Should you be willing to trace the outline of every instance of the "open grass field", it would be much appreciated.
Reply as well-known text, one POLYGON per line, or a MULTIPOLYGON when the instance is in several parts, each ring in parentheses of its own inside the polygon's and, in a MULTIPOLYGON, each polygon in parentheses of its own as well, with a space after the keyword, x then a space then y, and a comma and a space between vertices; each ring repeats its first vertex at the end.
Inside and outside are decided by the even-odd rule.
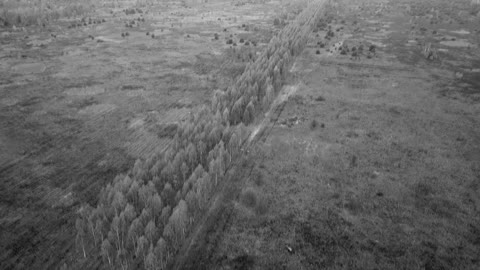
POLYGON ((474 1, 353 0, 281 1, 7 1, 0 6, 0 269, 480 269, 480 5, 474 1))

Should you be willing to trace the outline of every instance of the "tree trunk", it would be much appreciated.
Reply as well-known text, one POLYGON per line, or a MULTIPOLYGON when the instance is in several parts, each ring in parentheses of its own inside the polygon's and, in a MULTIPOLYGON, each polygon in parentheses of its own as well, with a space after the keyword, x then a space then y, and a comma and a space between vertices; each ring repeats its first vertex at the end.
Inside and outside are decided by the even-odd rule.
POLYGON ((86 258, 86 254, 84 245, 84 241, 82 237, 81 242, 82 240, 82 247, 84 258, 86 258))

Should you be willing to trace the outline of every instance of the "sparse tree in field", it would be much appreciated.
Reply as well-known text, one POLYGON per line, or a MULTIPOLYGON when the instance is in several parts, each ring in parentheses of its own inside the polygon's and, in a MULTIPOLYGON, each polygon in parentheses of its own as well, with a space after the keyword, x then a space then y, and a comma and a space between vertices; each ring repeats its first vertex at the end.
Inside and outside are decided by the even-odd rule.
POLYGON ((179 188, 175 196, 175 203, 173 204, 177 205, 178 203, 182 198, 181 188, 180 190, 179 188))
POLYGON ((75 225, 77 232, 77 243, 79 243, 82 249, 84 258, 86 258, 86 254, 85 249, 84 239, 86 235, 86 225, 84 219, 80 217, 79 216, 76 220, 75 225))
POLYGON ((145 228, 145 235, 149 242, 152 243, 156 242, 157 238, 157 230, 158 230, 155 224, 155 222, 153 219, 149 221, 149 222, 145 228))
POLYGON ((112 246, 113 248, 118 247, 118 245, 117 238, 115 234, 111 229, 111 223, 109 228, 106 229, 108 229, 107 238, 112 246))
POLYGON ((230 126, 226 126, 223 128, 221 141, 223 141, 223 143, 228 144, 228 143, 230 139, 230 137, 232 133, 232 127, 230 126))
POLYGON ((133 181, 128 175, 125 176, 121 175, 123 176, 120 181, 120 188, 118 190, 125 194, 127 193, 133 181))
POLYGON ((165 165, 165 163, 163 159, 158 159, 155 164, 151 167, 150 171, 149 171, 152 176, 152 177, 159 176, 165 165))
POLYGON ((254 117, 254 106, 252 102, 253 101, 250 101, 245 109, 243 117, 243 122, 247 125, 251 123, 253 121, 254 117))
POLYGON ((223 108, 218 108, 215 114, 214 119, 215 122, 220 123, 222 122, 222 111, 221 109, 223 108))
POLYGON ((184 161, 181 166, 182 179, 184 183, 186 180, 186 178, 188 174, 189 170, 187 165, 184 161))
POLYGON ((146 173, 146 168, 145 170, 144 163, 139 159, 137 159, 132 170, 132 172, 133 176, 137 179, 143 179, 146 173))
POLYGON ((216 160, 215 158, 211 160, 209 167, 209 172, 212 176, 214 180, 214 185, 217 186, 218 184, 219 178, 222 176, 220 164, 219 161, 221 160, 217 158, 216 160))
POLYGON ((196 148, 192 142, 188 145, 186 152, 187 152, 188 160, 189 167, 193 168, 197 163, 198 156, 196 148))
POLYGON ((211 175, 209 173, 205 173, 202 178, 200 178, 197 182, 199 183, 199 187, 201 191, 200 193, 202 196, 203 201, 203 205, 205 205, 209 198, 212 192, 213 186, 211 175))
POLYGON ((166 205, 173 205, 175 194, 175 192, 170 183, 166 183, 163 190, 161 194, 161 199, 162 197, 166 205))
POLYGON ((161 192, 163 188, 165 183, 162 179, 162 178, 158 176, 154 176, 156 177, 153 177, 152 182, 154 184, 155 190, 153 190, 157 193, 159 193, 161 192))
POLYGON ((205 160, 205 158, 204 158, 207 152, 207 146, 204 141, 200 141, 198 144, 197 148, 199 156, 199 159, 201 164, 204 164, 205 160))
POLYGON ((152 209, 152 213, 154 220, 158 220, 160 218, 163 207, 163 204, 160 195, 157 193, 155 193, 150 199, 149 203, 149 207, 152 209))
POLYGON ((172 182, 174 190, 175 189, 177 189, 179 185, 179 183, 178 179, 181 174, 181 167, 184 159, 183 156, 183 151, 179 151, 181 152, 178 152, 174 159, 172 163, 173 169, 174 167, 174 172, 172 182))
POLYGON ((230 119, 232 124, 236 124, 240 122, 241 122, 243 114, 243 108, 244 102, 243 97, 240 97, 234 104, 232 110, 231 109, 230 119))
POLYGON ((183 186, 181 190, 181 197, 183 197, 184 198, 188 192, 191 186, 191 179, 196 176, 193 174, 189 177, 188 181, 185 181, 183 186))
POLYGON ((118 190, 115 194, 115 195, 112 202, 112 206, 115 210, 115 214, 117 215, 125 208, 126 204, 127 203, 123 194, 119 191, 118 190))
POLYGON ((110 183, 103 189, 102 189, 100 197, 100 204, 101 204, 105 206, 110 206, 113 200, 114 194, 115 196, 115 191, 110 183))
POLYGON ((104 223, 102 219, 98 218, 96 221, 95 226, 95 232, 99 237, 100 245, 104 236, 104 231, 103 229, 104 223))
POLYGON ((218 145, 217 156, 218 161, 220 169, 220 175, 223 176, 226 169, 227 164, 224 162, 227 160, 226 155, 225 147, 223 141, 220 141, 218 145))
POLYGON ((176 240, 174 224, 173 226, 169 221, 166 226, 164 228, 163 235, 162 233, 163 238, 167 240, 169 244, 169 246, 176 246, 177 244, 176 240))
POLYGON ((225 126, 229 121, 230 117, 229 109, 227 108, 225 108, 222 115, 222 122, 225 126))
POLYGON ((154 195, 153 194, 155 190, 151 186, 147 185, 143 185, 139 187, 138 194, 140 207, 141 209, 147 207, 150 197, 154 195))
POLYGON ((188 223, 188 210, 187 205, 185 201, 181 200, 178 205, 174 209, 172 214, 169 219, 168 223, 165 227, 164 232, 164 238, 169 239, 176 247, 184 238, 185 234, 188 223))
POLYGON ((164 269, 166 263, 167 255, 167 244, 164 238, 160 238, 157 242, 154 251, 155 256, 158 261, 158 264, 160 269, 164 269))
POLYGON ((151 168, 156 164, 158 160, 163 160, 163 157, 162 152, 157 152, 159 153, 154 153, 147 158, 145 162, 145 168, 151 168))
POLYGON ((97 244, 97 235, 95 229, 95 223, 97 219, 101 218, 101 214, 100 208, 94 208, 89 205, 86 205, 81 208, 80 212, 80 216, 83 221, 84 221, 85 229, 85 238, 87 234, 88 229, 92 235, 93 239, 94 246, 98 245, 97 244))
POLYGON ((174 174, 174 168, 171 162, 170 161, 164 169, 163 168, 161 175, 163 176, 161 177, 165 182, 169 182, 172 181, 174 174))
POLYGON ((227 146, 229 151, 228 151, 230 155, 230 160, 233 160, 236 156, 239 150, 240 146, 240 142, 237 132, 233 132, 231 136, 227 146))
POLYGON ((104 259, 107 259, 108 262, 111 267, 113 265, 112 262, 111 258, 113 253, 113 249, 111 244, 109 240, 108 239, 104 239, 101 246, 101 253, 104 259))
POLYGON ((253 92, 252 91, 251 97, 253 97, 255 101, 258 100, 258 99, 260 95, 260 89, 259 85, 256 80, 252 88, 253 92))
POLYGON ((139 189, 139 185, 138 181, 134 180, 131 185, 126 195, 128 201, 134 205, 135 207, 139 207, 138 202, 139 204, 139 198, 138 193, 139 189))
POLYGON ((119 251, 121 248, 122 244, 120 236, 121 227, 120 220, 119 216, 115 216, 112 221, 111 226, 111 232, 113 232, 116 238, 117 247, 117 251, 119 251))
POLYGON ((150 210, 149 211, 148 207, 147 207, 143 209, 141 214, 140 215, 140 221, 142 222, 143 226, 146 226, 148 222, 152 219, 152 214, 150 210))
POLYGON ((219 124, 217 124, 211 131, 209 135, 209 145, 212 147, 218 143, 221 139, 222 135, 222 126, 219 124))
POLYGON ((127 237, 127 246, 129 247, 133 247, 134 250, 136 250, 137 239, 138 239, 143 231, 143 226, 141 221, 137 218, 135 219, 134 219, 130 226, 128 230, 127 237))
POLYGON ((187 202, 188 208, 192 214, 194 214, 198 212, 201 208, 200 207, 200 203, 199 201, 197 192, 194 191, 194 189, 190 189, 185 197, 185 201, 187 202))
POLYGON ((239 137, 241 142, 241 146, 243 146, 244 142, 248 139, 250 133, 247 127, 242 123, 240 123, 237 127, 239 133, 239 137))
POLYGON ((274 90, 273 85, 269 84, 267 84, 266 93, 263 100, 263 106, 265 110, 269 110, 268 109, 270 105, 273 101, 274 95, 274 90))
POLYGON ((171 207, 167 205, 162 210, 161 216, 160 217, 160 221, 163 226, 164 227, 165 227, 171 214, 171 207))
POLYGON ((150 244, 150 247, 147 256, 146 256, 144 261, 144 265, 147 270, 154 270, 157 268, 156 265, 156 257, 154 251, 153 244, 150 244))
POLYGON ((127 203, 127 204, 124 211, 125 220, 127 223, 131 223, 136 217, 137 214, 134 207, 129 203, 127 203))
POLYGON ((144 261, 147 254, 149 245, 148 241, 146 237, 142 235, 137 240, 137 247, 135 251, 135 253, 136 257, 141 258, 143 258, 144 261))
POLYGON ((276 67, 275 65, 274 72, 273 80, 274 84, 274 90, 277 92, 281 90, 282 82, 282 77, 280 73, 280 70, 277 65, 276 67))

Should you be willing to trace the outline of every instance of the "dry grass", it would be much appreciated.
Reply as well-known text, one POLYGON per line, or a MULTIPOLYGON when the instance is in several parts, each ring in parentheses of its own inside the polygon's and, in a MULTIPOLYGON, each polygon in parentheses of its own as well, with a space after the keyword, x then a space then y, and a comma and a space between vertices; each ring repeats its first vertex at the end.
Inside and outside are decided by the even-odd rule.
POLYGON ((93 4, 90 0, 76 1, 68 1, 64 0, 60 1, 56 0, 40 1, 32 3, 29 1, 22 0, 18 1, 14 0, 4 0, 0 5, 0 27, 10 27, 39 26, 43 26, 60 19, 61 18, 69 18, 81 16, 86 14, 93 10, 93 4))

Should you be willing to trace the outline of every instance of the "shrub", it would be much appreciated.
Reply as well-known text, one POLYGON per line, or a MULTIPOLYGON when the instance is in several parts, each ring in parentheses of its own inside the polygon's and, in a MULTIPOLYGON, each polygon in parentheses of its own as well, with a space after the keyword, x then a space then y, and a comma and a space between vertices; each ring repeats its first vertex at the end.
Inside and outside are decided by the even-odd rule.
POLYGON ((325 98, 323 96, 319 96, 314 100, 320 102, 322 101, 325 101, 325 98))
POLYGON ((313 119, 310 123, 310 129, 313 130, 318 126, 318 123, 316 119, 313 119))
POLYGON ((256 207, 257 203, 257 195, 256 191, 252 188, 248 188, 242 192, 240 202, 245 206, 252 209, 256 207))
MULTIPOLYGON (((255 168, 251 176, 251 181, 252 181, 258 186, 262 186, 264 184, 263 175, 261 171, 257 168, 255 168)), ((263 163, 262 165, 259 165, 264 167, 263 163)))
POLYGON ((268 210, 268 206, 267 201, 264 196, 261 196, 257 197, 257 204, 255 208, 255 212, 257 215, 261 215, 265 214, 268 210))

